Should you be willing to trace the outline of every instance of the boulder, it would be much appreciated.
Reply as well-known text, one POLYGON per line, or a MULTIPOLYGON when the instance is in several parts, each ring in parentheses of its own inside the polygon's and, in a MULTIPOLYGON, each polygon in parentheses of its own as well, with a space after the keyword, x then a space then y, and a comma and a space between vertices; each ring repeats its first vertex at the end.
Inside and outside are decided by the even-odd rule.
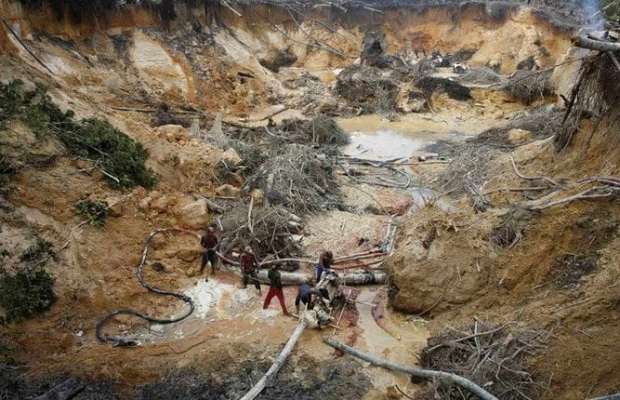
POLYGON ((508 133, 508 140, 511 144, 515 145, 519 145, 527 143, 533 140, 533 134, 529 131, 521 129, 511 129, 508 133))
POLYGON ((264 201, 264 193, 262 190, 258 189, 254 189, 250 194, 253 200, 254 200, 254 204, 255 206, 259 206, 263 205, 264 201))
POLYGON ((263 57, 259 58, 259 63, 264 67, 268 69, 273 72, 278 73, 281 67, 287 67, 293 65, 297 60, 297 56, 288 48, 284 50, 273 50, 263 57))
POLYGON ((171 196, 165 195, 161 195, 153 200, 150 204, 150 209, 158 212, 163 213, 175 206, 177 199, 171 196))
POLYGON ((185 202, 178 206, 177 215, 180 223, 185 226, 194 229, 198 229, 205 228, 209 222, 209 216, 208 207, 206 199, 198 199, 200 200, 185 202))
POLYGON ((223 152, 221 156, 221 160, 225 162, 226 164, 236 166, 241 163, 242 159, 241 158, 238 154, 236 150, 232 148, 228 148, 225 152, 223 152))
POLYGON ((190 139, 190 135, 188 130, 180 125, 170 124, 168 125, 163 125, 157 128, 157 132, 160 137, 166 138, 169 142, 173 142, 186 141, 190 139))
POLYGON ((215 191, 216 195, 224 197, 239 197, 240 195, 241 190, 240 189, 229 184, 224 184, 215 189, 215 191))

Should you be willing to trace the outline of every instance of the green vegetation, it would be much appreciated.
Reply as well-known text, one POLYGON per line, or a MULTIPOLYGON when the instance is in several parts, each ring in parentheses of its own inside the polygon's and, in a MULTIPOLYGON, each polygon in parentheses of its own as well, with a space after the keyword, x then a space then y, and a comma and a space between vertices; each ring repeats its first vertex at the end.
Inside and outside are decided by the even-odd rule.
POLYGON ((51 243, 41 238, 37 237, 34 243, 25 250, 21 255, 20 260, 26 262, 45 262, 49 257, 54 258, 55 256, 55 252, 51 243))
POLYGON ((108 204, 104 201, 83 200, 76 203, 75 207, 77 214, 84 218, 92 225, 98 227, 104 227, 108 215, 109 209, 108 204))
POLYGON ((0 322, 4 323, 8 323, 24 319, 45 311, 49 309, 56 299, 53 289, 53 278, 43 269, 39 267, 34 267, 13 275, 3 272, 0 278, 0 306, 5 310, 6 316, 0 322))
POLYGON ((601 9, 603 9, 607 18, 616 21, 620 21, 620 2, 616 0, 601 0, 601 9))
MULTIPOLYGON (((156 179, 152 171, 144 165, 149 155, 142 145, 115 128, 105 120, 93 118, 76 121, 71 110, 64 112, 52 102, 44 86, 38 85, 32 90, 26 90, 21 80, 15 80, 7 84, 0 84, 0 130, 9 119, 19 119, 29 126, 37 137, 41 138, 49 134, 55 135, 73 155, 92 160, 105 172, 111 186, 118 188, 127 188, 139 185, 149 188, 155 185, 156 179)), ((0 159, 0 174, 8 165, 0 159)))

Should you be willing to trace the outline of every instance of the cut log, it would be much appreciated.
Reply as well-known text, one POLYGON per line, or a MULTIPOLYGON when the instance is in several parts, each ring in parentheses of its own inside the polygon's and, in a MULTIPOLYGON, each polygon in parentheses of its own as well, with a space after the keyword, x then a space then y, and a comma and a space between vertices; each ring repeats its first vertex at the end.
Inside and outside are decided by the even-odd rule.
POLYGON ((573 39, 576 46, 593 50, 597 50, 607 52, 620 52, 620 43, 605 41, 595 40, 588 38, 584 36, 578 36, 573 39))
POLYGON ((55 386, 47 392, 41 395, 34 398, 33 400, 68 400, 72 398, 84 389, 85 386, 76 379, 74 378, 70 378, 55 386))
POLYGON ((285 346, 267 372, 263 376, 240 400, 253 400, 262 392, 269 382, 275 378, 277 374, 284 364, 286 360, 291 353, 296 343, 307 326, 306 321, 302 319, 297 326, 292 334, 289 338, 285 346))
POLYGON ((416 377, 431 380, 457 385, 468 390, 484 400, 499 400, 498 398, 473 382, 465 378, 458 375, 441 371, 429 370, 397 364, 370 354, 362 352, 337 341, 332 338, 324 338, 325 343, 339 350, 361 359, 373 365, 394 371, 402 372, 416 377))
POLYGON ((592 398, 589 400, 620 400, 620 392, 618 393, 600 397, 592 398))

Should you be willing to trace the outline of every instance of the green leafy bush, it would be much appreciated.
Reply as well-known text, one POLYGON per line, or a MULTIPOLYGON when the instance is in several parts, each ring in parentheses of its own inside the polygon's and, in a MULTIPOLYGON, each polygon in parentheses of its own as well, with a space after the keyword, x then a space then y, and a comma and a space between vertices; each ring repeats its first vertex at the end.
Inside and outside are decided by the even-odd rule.
POLYGON ((21 81, 16 80, 6 84, 0 84, 0 130, 8 119, 19 119, 28 125, 39 138, 51 133, 56 136, 65 146, 74 155, 92 160, 106 172, 111 186, 118 188, 127 188, 139 185, 149 188, 155 185, 156 179, 152 171, 144 166, 149 154, 141 143, 134 140, 112 126, 108 121, 95 118, 76 121, 72 110, 64 112, 52 102, 45 87, 38 85, 32 90, 25 90, 21 81))
POLYGON ((21 261, 29 262, 33 262, 46 261, 50 257, 55 257, 55 252, 51 243, 41 238, 37 237, 36 241, 24 251, 20 257, 21 261))
POLYGON ((75 207, 76 211, 80 216, 84 218, 92 225, 99 227, 104 227, 108 215, 109 209, 108 204, 104 201, 83 200, 76 203, 75 207))
POLYGON ((18 321, 48 310, 56 300, 56 296, 53 290, 53 278, 43 269, 38 267, 19 272, 13 275, 3 272, 0 278, 0 306, 5 310, 6 314, 3 322, 11 322, 18 321))

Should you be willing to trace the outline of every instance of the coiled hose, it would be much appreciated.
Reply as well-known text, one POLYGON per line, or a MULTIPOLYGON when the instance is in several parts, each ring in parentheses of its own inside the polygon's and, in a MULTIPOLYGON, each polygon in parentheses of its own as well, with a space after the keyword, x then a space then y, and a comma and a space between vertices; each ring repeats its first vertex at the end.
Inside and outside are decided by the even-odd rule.
POLYGON ((170 324, 179 322, 190 316, 193 312, 195 307, 193 301, 190 297, 183 294, 165 290, 154 287, 145 282, 144 278, 143 271, 148 255, 150 243, 155 236, 166 233, 181 233, 195 235, 195 233, 187 230, 176 228, 170 228, 168 229, 159 229, 152 231, 145 241, 141 259, 136 269, 136 275, 141 286, 149 291, 160 295, 173 297, 178 299, 189 305, 189 309, 182 315, 176 318, 164 319, 153 318, 132 309, 123 309, 117 310, 109 314, 97 323, 96 328, 96 336, 99 341, 103 343, 110 343, 116 346, 134 346, 138 344, 137 340, 133 338, 124 336, 112 336, 103 334, 102 330, 109 321, 120 315, 127 315, 136 317, 152 323, 161 324, 170 324))

